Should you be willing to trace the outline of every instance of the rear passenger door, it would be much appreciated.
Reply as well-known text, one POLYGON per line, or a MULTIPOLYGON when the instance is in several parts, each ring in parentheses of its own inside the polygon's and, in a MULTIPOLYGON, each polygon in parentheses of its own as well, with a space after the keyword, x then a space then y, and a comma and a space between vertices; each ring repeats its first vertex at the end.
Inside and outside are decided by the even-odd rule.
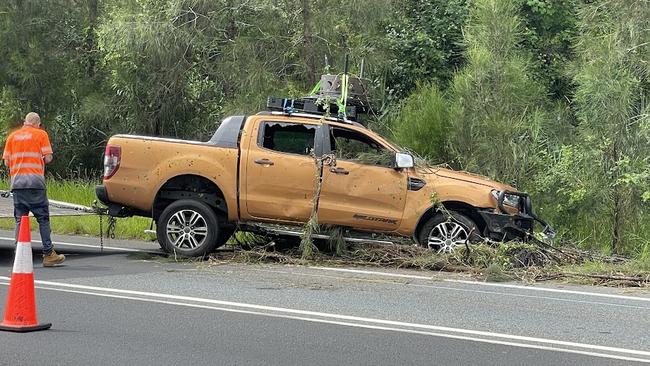
POLYGON ((311 210, 311 204, 314 194, 315 166, 314 159, 311 154, 320 152, 322 148, 317 138, 317 133, 321 127, 319 123, 293 123, 278 121, 260 121, 254 131, 255 137, 250 139, 246 161, 245 202, 248 215, 253 218, 272 220, 305 222, 309 217, 311 210))

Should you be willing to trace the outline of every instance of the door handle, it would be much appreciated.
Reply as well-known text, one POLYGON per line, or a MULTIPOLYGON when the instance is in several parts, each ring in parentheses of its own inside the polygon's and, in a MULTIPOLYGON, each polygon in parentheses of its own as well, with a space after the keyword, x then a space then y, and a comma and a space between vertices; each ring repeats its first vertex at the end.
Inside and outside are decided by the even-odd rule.
POLYGON ((332 168, 329 170, 333 173, 338 174, 348 175, 349 173, 349 171, 348 171, 343 168, 337 167, 339 168, 332 168))
POLYGON ((274 165, 274 162, 268 159, 259 159, 255 160, 256 165, 257 164, 264 165, 274 165))

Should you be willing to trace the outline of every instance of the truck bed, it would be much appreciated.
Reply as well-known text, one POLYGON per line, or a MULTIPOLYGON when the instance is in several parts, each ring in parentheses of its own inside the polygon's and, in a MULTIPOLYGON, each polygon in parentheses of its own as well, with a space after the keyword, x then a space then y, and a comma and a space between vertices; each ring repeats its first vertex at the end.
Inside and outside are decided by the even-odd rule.
MULTIPOLYGON (((237 147, 221 147, 212 142, 204 142, 154 137, 127 135, 116 135, 109 140, 108 144, 121 146, 121 159, 120 166, 116 174, 110 178, 110 189, 107 197, 112 201, 146 212, 151 210, 155 195, 166 182, 179 175, 190 175, 205 176, 223 189, 233 191, 223 192, 226 198, 236 198, 238 151, 237 147)), ((236 202, 228 202, 228 206, 236 208, 236 202)))

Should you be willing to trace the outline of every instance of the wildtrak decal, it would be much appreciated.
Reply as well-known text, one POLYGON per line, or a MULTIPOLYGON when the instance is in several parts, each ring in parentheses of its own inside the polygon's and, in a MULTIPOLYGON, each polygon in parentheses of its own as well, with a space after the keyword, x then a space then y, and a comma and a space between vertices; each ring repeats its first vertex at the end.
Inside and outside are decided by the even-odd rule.
POLYGON ((367 215, 354 214, 353 217, 354 219, 361 220, 371 221, 388 223, 391 224, 397 224, 397 220, 384 218, 378 217, 367 216, 367 215))

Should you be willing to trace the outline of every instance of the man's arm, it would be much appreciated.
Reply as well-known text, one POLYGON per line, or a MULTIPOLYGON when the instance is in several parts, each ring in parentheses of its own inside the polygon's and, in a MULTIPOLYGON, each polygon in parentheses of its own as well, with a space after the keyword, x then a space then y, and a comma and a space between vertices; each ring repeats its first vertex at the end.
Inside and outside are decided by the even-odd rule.
POLYGON ((43 160, 45 164, 49 164, 53 159, 53 152, 49 138, 48 134, 43 129, 43 132, 41 142, 41 152, 43 155, 43 160))
POLYGON ((3 154, 3 159, 5 166, 9 167, 10 159, 12 151, 12 135, 10 135, 6 142, 3 154))

